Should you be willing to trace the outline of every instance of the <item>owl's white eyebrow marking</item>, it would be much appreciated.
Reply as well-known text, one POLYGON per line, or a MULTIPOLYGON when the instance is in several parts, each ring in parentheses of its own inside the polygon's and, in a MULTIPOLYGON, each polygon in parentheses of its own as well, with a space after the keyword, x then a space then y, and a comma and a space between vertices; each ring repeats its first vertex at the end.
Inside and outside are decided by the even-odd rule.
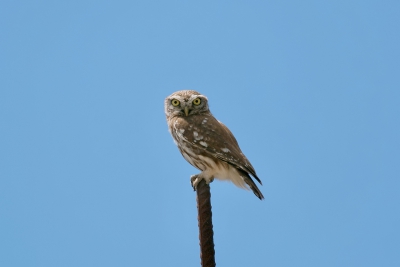
POLYGON ((222 151, 226 153, 230 152, 231 151, 227 148, 221 148, 222 151))
POLYGON ((208 145, 206 142, 202 141, 200 141, 200 144, 205 147, 209 146, 208 145))

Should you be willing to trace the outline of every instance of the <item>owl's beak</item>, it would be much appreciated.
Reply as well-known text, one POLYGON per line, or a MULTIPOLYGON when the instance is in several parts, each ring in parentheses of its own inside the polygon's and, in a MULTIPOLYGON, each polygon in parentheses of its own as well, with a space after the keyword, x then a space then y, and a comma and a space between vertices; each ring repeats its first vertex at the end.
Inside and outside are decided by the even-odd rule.
POLYGON ((187 107, 185 107, 184 110, 186 116, 188 116, 189 112, 189 108, 187 107))

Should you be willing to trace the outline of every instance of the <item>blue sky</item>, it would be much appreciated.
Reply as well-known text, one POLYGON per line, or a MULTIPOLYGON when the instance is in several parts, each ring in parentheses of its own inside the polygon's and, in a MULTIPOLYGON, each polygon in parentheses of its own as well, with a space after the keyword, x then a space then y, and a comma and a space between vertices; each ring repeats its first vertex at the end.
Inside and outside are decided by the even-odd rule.
POLYGON ((145 1, 2 1, 0 5, 0 211, 0 266, 200 266, 195 193, 191 190, 189 177, 197 171, 182 158, 169 135, 163 111, 163 99, 176 90, 195 89, 208 96, 212 113, 232 130, 263 182, 264 201, 258 200, 252 193, 218 181, 211 184, 217 265, 223 266, 400 266, 400 215, 399 211, 400 135, 400 52, 400 5, 397 1, 145 1))

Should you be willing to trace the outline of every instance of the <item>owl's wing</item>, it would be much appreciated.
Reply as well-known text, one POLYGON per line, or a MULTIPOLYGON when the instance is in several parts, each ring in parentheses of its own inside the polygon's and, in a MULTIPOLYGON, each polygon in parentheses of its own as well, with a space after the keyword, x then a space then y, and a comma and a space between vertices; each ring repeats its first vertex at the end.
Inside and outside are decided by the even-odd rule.
POLYGON ((191 125, 201 125, 201 127, 195 127, 190 131, 185 131, 182 135, 184 140, 194 146, 201 149, 212 156, 228 163, 239 169, 251 174, 261 185, 262 183, 258 177, 253 167, 241 150, 236 139, 229 129, 224 124, 217 120, 212 115, 206 116, 199 116, 188 118, 187 122, 191 125), (197 120, 195 121, 189 121, 191 120, 197 120))
MULTIPOLYGON (((218 158, 236 166, 245 171, 249 173, 261 184, 262 184, 261 180, 257 176, 254 168, 251 164, 247 158, 242 152, 240 148, 236 139, 232 133, 222 122, 218 121, 217 121, 221 126, 232 141, 231 142, 231 146, 234 152, 232 156, 235 158, 241 159, 239 165, 235 164, 234 164, 230 161, 226 161, 230 159, 229 154, 218 158)), ((228 153, 223 153, 226 154, 228 153)))

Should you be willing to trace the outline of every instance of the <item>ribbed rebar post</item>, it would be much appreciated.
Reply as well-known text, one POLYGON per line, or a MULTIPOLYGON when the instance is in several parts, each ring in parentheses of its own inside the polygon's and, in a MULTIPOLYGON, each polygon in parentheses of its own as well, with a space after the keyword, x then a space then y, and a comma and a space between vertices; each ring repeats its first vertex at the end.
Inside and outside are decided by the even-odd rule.
POLYGON ((199 233, 200 245, 201 255, 200 253, 201 263, 201 267, 216 267, 215 258, 215 254, 213 236, 212 214, 211 207, 211 199, 210 186, 202 179, 197 186, 197 197, 198 219, 199 233))

